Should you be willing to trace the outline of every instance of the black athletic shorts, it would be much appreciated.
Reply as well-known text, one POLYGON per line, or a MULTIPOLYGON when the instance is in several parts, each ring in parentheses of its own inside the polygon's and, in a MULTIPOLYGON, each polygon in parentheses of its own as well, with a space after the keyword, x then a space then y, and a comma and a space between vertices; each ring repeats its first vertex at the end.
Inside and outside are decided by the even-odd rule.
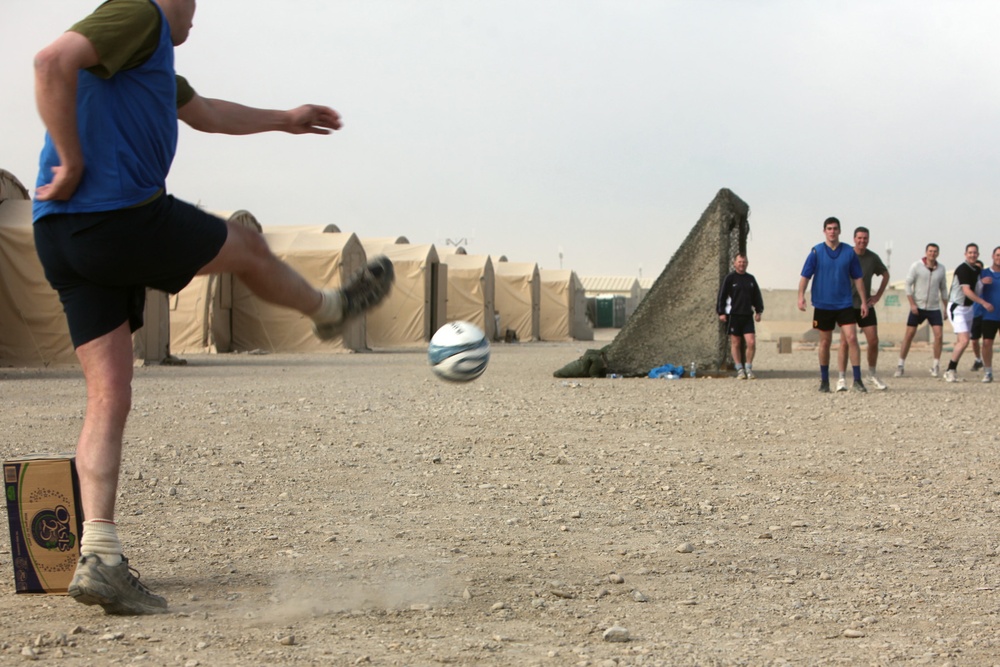
POLYGON ((59 294, 67 319, 74 348, 111 332, 127 321, 132 332, 141 327, 147 287, 175 294, 186 286, 199 270, 219 253, 227 237, 227 225, 223 220, 187 203, 165 195, 145 205, 109 212, 77 214, 55 214, 43 217, 34 224, 35 245, 48 281, 59 294))
POLYGON ((855 317, 857 325, 862 328, 870 326, 877 326, 877 316, 874 307, 870 307, 866 317, 862 318, 860 308, 854 308, 855 317))
POLYGON ((906 323, 908 327, 917 327, 926 320, 930 326, 943 326, 942 314, 940 310, 929 310, 919 309, 915 315, 911 310, 906 323))
POLYGON ((984 339, 994 340, 1000 328, 1000 321, 994 320, 988 320, 982 319, 981 324, 981 337, 984 339))
POLYGON ((747 334, 755 334, 754 315, 737 315, 729 314, 727 317, 727 331, 728 335, 741 337, 747 334))
POLYGON ((847 325, 856 323, 855 311, 852 306, 841 310, 830 310, 814 308, 813 328, 823 331, 833 331, 836 325, 847 325))
POLYGON ((983 337, 983 326, 984 318, 981 316, 977 317, 974 317, 972 323, 970 331, 970 336, 972 340, 977 340, 983 337))

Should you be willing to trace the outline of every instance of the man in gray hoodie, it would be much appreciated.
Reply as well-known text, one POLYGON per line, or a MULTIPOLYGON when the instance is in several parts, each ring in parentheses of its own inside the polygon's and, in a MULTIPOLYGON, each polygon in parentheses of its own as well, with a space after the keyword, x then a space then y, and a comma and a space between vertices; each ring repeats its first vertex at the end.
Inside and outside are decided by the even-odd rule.
POLYGON ((909 302, 910 308, 905 335, 902 343, 895 377, 902 377, 904 373, 904 364, 918 326, 927 321, 933 331, 933 364, 930 372, 933 377, 940 377, 940 358, 942 351, 942 334, 943 328, 942 309, 947 307, 948 297, 946 274, 945 267, 936 261, 940 251, 938 244, 930 243, 925 247, 925 257, 911 265, 905 283, 906 294, 909 302), (937 307, 939 299, 942 307, 937 307))

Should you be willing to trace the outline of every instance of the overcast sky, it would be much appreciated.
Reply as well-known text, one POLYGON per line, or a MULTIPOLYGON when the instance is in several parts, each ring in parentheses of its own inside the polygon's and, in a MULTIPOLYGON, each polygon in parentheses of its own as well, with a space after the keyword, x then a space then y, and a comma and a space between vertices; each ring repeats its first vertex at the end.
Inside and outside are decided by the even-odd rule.
MULTIPOLYGON (((177 51, 177 68, 202 95, 283 109, 307 102, 325 103, 340 111, 346 126, 333 136, 215 136, 184 128, 167 188, 181 198, 218 210, 249 209, 264 225, 332 223, 361 237, 404 235, 417 244, 465 240, 469 253, 488 253, 551 268, 568 267, 583 275, 659 275, 719 188, 728 187, 751 206, 750 268, 764 288, 794 288, 809 246, 822 241, 822 221, 831 214, 841 218, 847 241, 855 225, 870 227, 872 245, 899 280, 929 241, 939 242, 946 267, 960 263, 965 243, 978 241, 986 255, 1000 240, 997 199, 1000 121, 1000 1, 625 0, 408 0, 200 0, 190 40, 177 51)), ((0 15, 0 61, 2 65, 0 164, 33 188, 43 130, 34 106, 31 63, 34 53, 99 4, 94 0, 5 0, 0 15)))

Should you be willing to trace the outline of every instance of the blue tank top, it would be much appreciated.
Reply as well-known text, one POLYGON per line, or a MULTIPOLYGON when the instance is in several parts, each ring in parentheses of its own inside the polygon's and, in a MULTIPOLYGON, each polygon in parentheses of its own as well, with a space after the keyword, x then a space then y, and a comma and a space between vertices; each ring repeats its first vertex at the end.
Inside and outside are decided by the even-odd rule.
MULTIPOLYGON (((161 19, 158 48, 147 61, 138 67, 118 72, 106 80, 82 70, 78 73, 77 108, 78 128, 85 164, 83 177, 76 191, 68 201, 34 201, 33 220, 55 213, 86 213, 121 209, 139 204, 165 189, 166 180, 176 149, 178 135, 174 62, 174 51, 167 19, 157 4, 161 19)), ((59 164, 59 158, 50 136, 46 133, 36 188, 52 181, 52 167, 59 164)))
POLYGON ((823 242, 813 248, 808 256, 801 273, 802 277, 813 279, 811 290, 811 303, 816 308, 827 310, 840 310, 854 307, 851 287, 853 280, 863 277, 863 272, 857 256, 852 247, 843 243, 839 244, 837 250, 833 251, 823 242))

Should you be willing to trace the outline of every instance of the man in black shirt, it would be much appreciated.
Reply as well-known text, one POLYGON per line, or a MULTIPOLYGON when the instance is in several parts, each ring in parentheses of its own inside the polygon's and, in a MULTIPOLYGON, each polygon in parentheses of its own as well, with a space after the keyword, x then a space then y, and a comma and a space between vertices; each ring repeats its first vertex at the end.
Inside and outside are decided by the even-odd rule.
POLYGON ((759 323, 764 307, 761 292, 754 276, 746 272, 748 261, 747 256, 741 253, 734 258, 734 270, 725 277, 721 284, 717 300, 717 311, 720 321, 724 322, 731 341, 731 351, 737 372, 736 379, 756 379, 752 369, 752 364, 755 352, 755 321, 759 323), (740 351, 743 341, 746 345, 746 359, 745 368, 742 361, 740 351))

